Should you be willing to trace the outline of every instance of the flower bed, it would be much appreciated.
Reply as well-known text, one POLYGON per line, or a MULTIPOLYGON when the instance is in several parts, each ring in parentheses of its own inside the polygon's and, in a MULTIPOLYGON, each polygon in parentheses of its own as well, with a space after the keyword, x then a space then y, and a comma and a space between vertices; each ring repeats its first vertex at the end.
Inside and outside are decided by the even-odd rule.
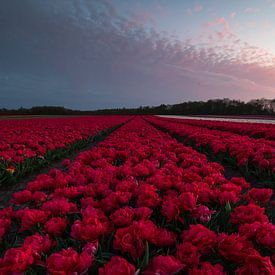
POLYGON ((167 121, 152 116, 145 118, 150 122, 166 130, 172 135, 176 135, 181 138, 183 142, 191 145, 222 161, 227 160, 246 175, 252 175, 264 180, 271 186, 274 187, 275 177, 275 142, 270 140, 249 138, 248 136, 243 136, 228 132, 216 130, 211 130, 201 127, 167 121))
POLYGON ((130 117, 122 116, 90 116, 88 117, 54 118, 50 118, 7 120, 0 120, 0 184, 11 182, 15 178, 21 177, 30 172, 44 165, 53 160, 60 159, 65 156, 71 151, 79 149, 92 142, 96 136, 100 135, 104 131, 109 130, 119 124, 126 121, 130 117))
POLYGON ((275 141, 275 125, 266 123, 250 123, 221 121, 202 120, 196 119, 191 119, 171 118, 159 117, 160 120, 168 121, 177 123, 181 123, 195 126, 204 127, 210 129, 217 130, 226 131, 242 135, 246 135, 253 138, 262 138, 275 141))
POLYGON ((115 131, 102 142, 92 149, 79 154, 75 161, 64 171, 55 169, 46 174, 39 175, 34 181, 29 182, 25 190, 14 194, 11 206, 0 211, 1 242, 0 274, 24 273, 29 274, 116 274, 181 274, 185 272, 189 274, 249 274, 274 274, 274 267, 275 229, 268 219, 272 209, 269 202, 273 190, 252 188, 243 178, 224 179, 222 166, 214 162, 208 162, 206 156, 178 142, 167 134, 162 133, 139 118, 135 119, 115 131))

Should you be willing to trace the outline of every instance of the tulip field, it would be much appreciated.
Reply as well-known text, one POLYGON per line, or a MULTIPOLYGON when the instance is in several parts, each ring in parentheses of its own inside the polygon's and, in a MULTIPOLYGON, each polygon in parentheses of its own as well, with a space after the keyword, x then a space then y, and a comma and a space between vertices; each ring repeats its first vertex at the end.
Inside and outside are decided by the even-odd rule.
POLYGON ((190 145, 201 151, 205 152, 216 157, 217 159, 224 160, 231 163, 236 168, 242 171, 244 175, 252 175, 264 181, 264 184, 275 188, 275 125, 261 124, 249 124, 231 122, 207 121, 172 119, 153 117, 149 117, 148 121, 174 135, 181 138, 184 143, 190 145))
POLYGON ((46 118, 11 120, 0 120, 0 179, 4 187, 19 184, 27 174, 32 174, 34 166, 38 171, 47 162, 48 171, 27 182, 23 188, 14 192, 8 204, 0 206, 0 274, 44 274, 63 275, 88 274, 111 275, 168 275, 172 274, 211 275, 231 274, 244 275, 254 274, 275 275, 275 251, 274 198, 275 176, 275 126, 227 122, 185 120, 150 116, 90 116, 84 117, 46 118), (75 159, 70 159, 70 153, 93 143, 99 136, 103 138, 89 149, 79 152, 75 159), (243 176, 225 177, 225 162, 243 176), (55 158, 62 162, 62 168, 51 166, 55 158), (248 180, 255 177, 258 186, 248 180))
POLYGON ((96 117, 84 117, 62 118, 53 118, 6 120, 0 120, 0 185, 7 183, 19 176, 23 176, 28 173, 46 164, 50 161, 64 157, 69 151, 78 149, 90 143, 104 132, 121 123, 127 118, 118 116, 111 119, 105 116, 98 116, 96 117))

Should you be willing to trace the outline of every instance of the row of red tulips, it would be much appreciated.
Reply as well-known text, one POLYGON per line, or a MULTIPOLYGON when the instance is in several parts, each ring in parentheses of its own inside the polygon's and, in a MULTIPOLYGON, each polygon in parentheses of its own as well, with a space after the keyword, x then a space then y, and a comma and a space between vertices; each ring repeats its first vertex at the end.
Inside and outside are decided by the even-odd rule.
POLYGON ((275 140, 275 125, 270 123, 247 123, 230 121, 214 121, 208 120, 190 119, 172 118, 168 118, 162 117, 161 119, 165 121, 173 121, 177 123, 182 123, 195 126, 204 127, 210 129, 217 130, 226 131, 242 135, 246 135, 253 138, 262 138, 271 140, 275 140))
POLYGON ((200 148, 205 151, 209 151, 210 154, 219 157, 223 160, 226 159, 231 161, 238 168, 246 174, 250 174, 257 175, 259 178, 268 180, 270 184, 274 186, 275 174, 275 141, 266 140, 261 138, 257 139, 251 138, 228 132, 216 130, 211 130, 204 127, 193 126, 181 123, 176 123, 156 117, 150 116, 147 120, 166 130, 171 134, 179 136, 186 143, 194 145, 196 148, 200 148))
POLYGON ((114 116, 110 117, 102 116, 91 116, 87 117, 57 118, 24 119, 10 120, 0 120, 0 133, 1 137, 0 144, 0 159, 12 163, 16 163, 23 162, 25 158, 39 157, 43 158, 47 151, 51 151, 60 148, 65 148, 70 144, 78 140, 86 139, 97 134, 101 131, 120 123, 126 118, 124 117, 114 116))
POLYGON ((275 227, 269 221, 271 189, 261 189, 253 188, 242 178, 225 179, 222 166, 213 162, 208 162, 206 156, 182 144, 151 126, 140 118, 136 118, 114 132, 96 147, 80 154, 74 162, 64 161, 67 170, 63 171, 55 169, 46 174, 41 175, 27 185, 25 190, 14 194, 11 206, 0 211, 1 256, 0 261, 0 274, 63 274, 148 274, 229 274, 233 272, 237 274, 274 274, 274 269, 275 227))
POLYGON ((53 160, 62 158, 72 150, 76 150, 81 148, 93 141, 95 137, 99 135, 103 132, 129 119, 129 117, 117 116, 108 117, 104 116, 90 116, 88 117, 54 118, 4 120, 0 120, 0 184, 12 182, 16 178, 21 177, 32 171, 37 169, 45 165, 53 160))

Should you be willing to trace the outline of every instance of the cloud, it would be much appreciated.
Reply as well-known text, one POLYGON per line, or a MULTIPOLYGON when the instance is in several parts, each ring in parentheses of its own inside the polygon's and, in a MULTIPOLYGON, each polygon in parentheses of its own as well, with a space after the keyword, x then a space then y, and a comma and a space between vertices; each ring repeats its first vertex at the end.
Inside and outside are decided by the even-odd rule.
POLYGON ((225 19, 224 17, 221 17, 216 20, 208 23, 206 25, 207 28, 211 28, 215 26, 222 26, 223 30, 218 32, 217 33, 217 34, 219 38, 223 38, 228 36, 229 37, 234 37, 235 35, 231 30, 229 24, 225 19))
POLYGON ((203 10, 203 6, 201 4, 197 4, 191 8, 188 8, 186 11, 186 12, 188 16, 192 16, 194 12, 195 13, 198 13, 202 11, 203 10))
POLYGON ((230 18, 235 18, 235 17, 237 14, 238 13, 234 11, 230 13, 230 18))
POLYGON ((1 107, 13 107, 51 104, 83 109, 109 107, 149 105, 187 100, 197 100, 215 97, 233 97, 247 99, 254 97, 275 95, 275 58, 269 52, 253 47, 234 36, 227 21, 223 17, 207 24, 206 28, 212 32, 214 43, 201 44, 187 40, 181 41, 147 26, 142 23, 150 21, 150 14, 122 14, 114 3, 106 0, 82 1, 56 0, 50 1, 39 0, 13 1, 5 0, 5 9, 1 10, 0 77, 1 92, 0 97, 1 107), (230 37, 231 40, 224 42, 217 38, 220 32, 222 37, 230 37))
POLYGON ((186 11, 189 16, 192 16, 193 13, 191 8, 188 8, 186 11))
POLYGON ((260 12, 260 9, 256 8, 248 7, 249 8, 245 8, 244 11, 246 13, 256 13, 260 12))
POLYGON ((256 22, 254 21, 248 21, 244 23, 245 27, 248 28, 255 28, 256 26, 256 22))
POLYGON ((196 12, 199 12, 203 10, 203 6, 199 4, 196 4, 194 8, 195 13, 196 12))

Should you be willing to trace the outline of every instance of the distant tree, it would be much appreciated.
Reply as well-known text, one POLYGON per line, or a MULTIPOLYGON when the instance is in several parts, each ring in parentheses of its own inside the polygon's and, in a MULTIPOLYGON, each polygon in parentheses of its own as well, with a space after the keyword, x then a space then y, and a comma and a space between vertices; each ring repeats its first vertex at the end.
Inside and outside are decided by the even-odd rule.
POLYGON ((68 109, 62 106, 36 106, 29 109, 21 107, 18 109, 8 109, 4 108, 0 109, 0 115, 12 115, 17 114, 21 115, 25 114, 32 115, 110 115, 121 114, 125 115, 158 114, 181 115, 275 115, 275 100, 260 99, 252 100, 246 103, 239 100, 231 100, 227 98, 223 99, 212 99, 205 102, 203 101, 192 101, 169 105, 162 104, 158 106, 141 106, 137 108, 117 108, 103 109, 92 111, 84 111, 68 109))

